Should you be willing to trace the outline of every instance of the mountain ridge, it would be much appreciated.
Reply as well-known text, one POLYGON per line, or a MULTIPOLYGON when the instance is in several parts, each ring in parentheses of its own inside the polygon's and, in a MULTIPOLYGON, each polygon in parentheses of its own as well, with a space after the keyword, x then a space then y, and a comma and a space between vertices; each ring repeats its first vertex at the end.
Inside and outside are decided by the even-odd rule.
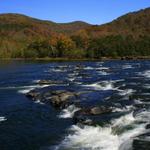
MULTIPOLYGON (((61 54, 51 55, 49 53, 48 57, 69 57, 68 53, 78 56, 77 52, 78 53, 82 53, 82 57, 96 57, 105 56, 114 55, 149 55, 150 45, 150 41, 149 37, 150 33, 150 8, 146 8, 139 11, 131 12, 124 15, 112 21, 112 22, 100 25, 92 25, 82 21, 75 21, 67 23, 57 23, 52 21, 42 20, 26 16, 21 14, 11 13, 0 14, 0 57, 20 57, 20 55, 23 57, 25 50, 27 51, 35 49, 35 50, 44 48, 41 45, 43 44, 43 46, 49 48, 49 46, 54 48, 56 52, 61 54), (47 41, 45 46, 45 43, 40 44, 40 41, 47 41), (121 43, 125 48, 120 47, 121 43), (127 48, 128 53, 124 52, 127 48), (71 51, 70 49, 75 49, 75 51, 71 51), (131 50, 132 54, 128 51, 131 50), (121 48, 123 53, 121 54, 121 48), (37 49, 37 44, 39 46, 37 49)), ((30 56, 35 55, 34 57, 40 57, 40 55, 36 56, 34 51, 30 56)), ((45 57, 45 55, 41 57, 45 57)))

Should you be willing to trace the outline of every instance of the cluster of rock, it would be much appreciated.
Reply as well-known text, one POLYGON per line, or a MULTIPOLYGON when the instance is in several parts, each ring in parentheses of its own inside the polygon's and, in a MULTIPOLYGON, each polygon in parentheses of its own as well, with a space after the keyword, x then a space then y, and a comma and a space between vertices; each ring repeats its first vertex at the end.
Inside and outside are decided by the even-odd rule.
POLYGON ((34 90, 33 90, 26 94, 27 97, 32 99, 33 100, 39 100, 44 103, 49 103, 56 108, 60 108, 61 109, 66 107, 70 105, 72 102, 71 100, 75 99, 78 96, 73 92, 62 90, 52 91, 50 90, 46 92, 41 92, 34 90))
POLYGON ((74 123, 79 123, 87 125, 93 125, 95 124, 94 119, 92 122, 92 117, 95 116, 99 116, 105 114, 111 113, 112 112, 112 108, 104 106, 95 106, 85 107, 80 105, 80 98, 84 92, 77 92, 66 90, 58 90, 52 91, 54 90, 48 90, 45 92, 38 91, 34 90, 33 90, 26 94, 27 97, 35 101, 38 100, 39 100, 43 103, 51 104, 54 108, 62 110, 60 109, 62 109, 66 108, 71 105, 75 105, 76 107, 80 107, 80 109, 76 112, 75 113, 73 119, 74 123))
MULTIPOLYGON (((98 124, 101 125, 105 124, 108 121, 110 121, 110 116, 111 118, 112 114, 114 119, 114 116, 118 117, 122 115, 121 113, 113 112, 113 106, 103 105, 85 106, 81 104, 82 102, 83 95, 89 91, 81 91, 79 92, 71 90, 64 90, 56 89, 54 90, 47 88, 46 91, 38 90, 33 90, 26 94, 27 97, 33 100, 39 100, 44 103, 52 105, 55 108, 60 110, 66 108, 71 105, 75 105, 75 106, 80 108, 75 112, 73 117, 73 121, 75 124, 84 125, 91 125, 93 126, 98 124)), ((134 138, 133 141, 133 150, 142 150, 140 149, 146 150, 150 150, 150 140, 146 137, 150 137, 150 133, 148 132, 146 133, 141 135, 134 138)), ((145 102, 149 101, 149 97, 147 95, 142 103, 139 103, 133 104, 135 109, 133 115, 137 115, 136 114, 139 110, 149 108, 149 105, 145 102)), ((42 80, 37 83, 42 85, 45 84, 59 84, 63 82, 58 81, 42 80)), ((142 95, 134 94, 133 95, 129 96, 129 100, 126 100, 126 103, 133 103, 134 101, 132 100, 137 99, 142 95)), ((149 123, 146 127, 147 131, 148 130, 150 129, 150 125, 149 123)))

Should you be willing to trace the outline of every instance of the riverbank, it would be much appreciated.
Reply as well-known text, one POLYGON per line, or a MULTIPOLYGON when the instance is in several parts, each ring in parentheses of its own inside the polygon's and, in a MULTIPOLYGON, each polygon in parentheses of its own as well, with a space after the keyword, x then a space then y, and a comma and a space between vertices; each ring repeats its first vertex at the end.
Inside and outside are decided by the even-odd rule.
POLYGON ((109 57, 93 58, 51 58, 47 57, 43 58, 0 58, 0 60, 19 60, 17 61, 22 60, 26 60, 33 61, 31 60, 40 61, 101 61, 105 60, 103 61, 108 60, 149 60, 150 58, 150 56, 138 56, 136 57, 127 56, 123 57, 109 57))

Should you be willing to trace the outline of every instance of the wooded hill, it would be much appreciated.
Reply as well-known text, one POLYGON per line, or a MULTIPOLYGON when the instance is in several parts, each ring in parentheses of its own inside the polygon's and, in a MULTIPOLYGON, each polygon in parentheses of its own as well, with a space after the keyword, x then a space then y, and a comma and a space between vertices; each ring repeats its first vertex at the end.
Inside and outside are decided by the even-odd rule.
POLYGON ((95 58, 108 57, 141 56, 150 56, 150 8, 142 10, 135 12, 129 13, 109 23, 102 25, 91 25, 87 23, 80 21, 73 22, 69 23, 57 23, 49 21, 44 21, 23 15, 17 14, 0 14, 0 58, 35 58, 52 57, 85 58, 95 58))

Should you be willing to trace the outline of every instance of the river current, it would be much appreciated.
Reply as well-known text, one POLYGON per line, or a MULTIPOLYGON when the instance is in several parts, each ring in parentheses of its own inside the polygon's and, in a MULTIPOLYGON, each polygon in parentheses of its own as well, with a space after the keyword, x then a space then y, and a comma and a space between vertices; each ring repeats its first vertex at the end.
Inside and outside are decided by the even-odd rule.
POLYGON ((97 61, 65 62, 24 61, 1 61, 0 64, 0 150, 143 150, 150 150, 150 124, 150 61, 146 60, 134 61, 126 61, 113 60, 109 61, 97 61), (36 89, 41 90, 45 88, 54 89, 70 89, 76 91, 90 91, 81 102, 85 107, 100 106, 104 104, 113 106, 113 110, 112 113, 95 117, 93 118, 100 123, 93 126, 87 125, 79 125, 74 123, 73 120, 74 113, 82 108, 73 105, 61 110, 56 109, 52 106, 41 102, 42 101, 33 101, 25 96, 30 91, 36 89), (61 81, 60 83, 50 84, 39 84, 39 80, 61 81))

